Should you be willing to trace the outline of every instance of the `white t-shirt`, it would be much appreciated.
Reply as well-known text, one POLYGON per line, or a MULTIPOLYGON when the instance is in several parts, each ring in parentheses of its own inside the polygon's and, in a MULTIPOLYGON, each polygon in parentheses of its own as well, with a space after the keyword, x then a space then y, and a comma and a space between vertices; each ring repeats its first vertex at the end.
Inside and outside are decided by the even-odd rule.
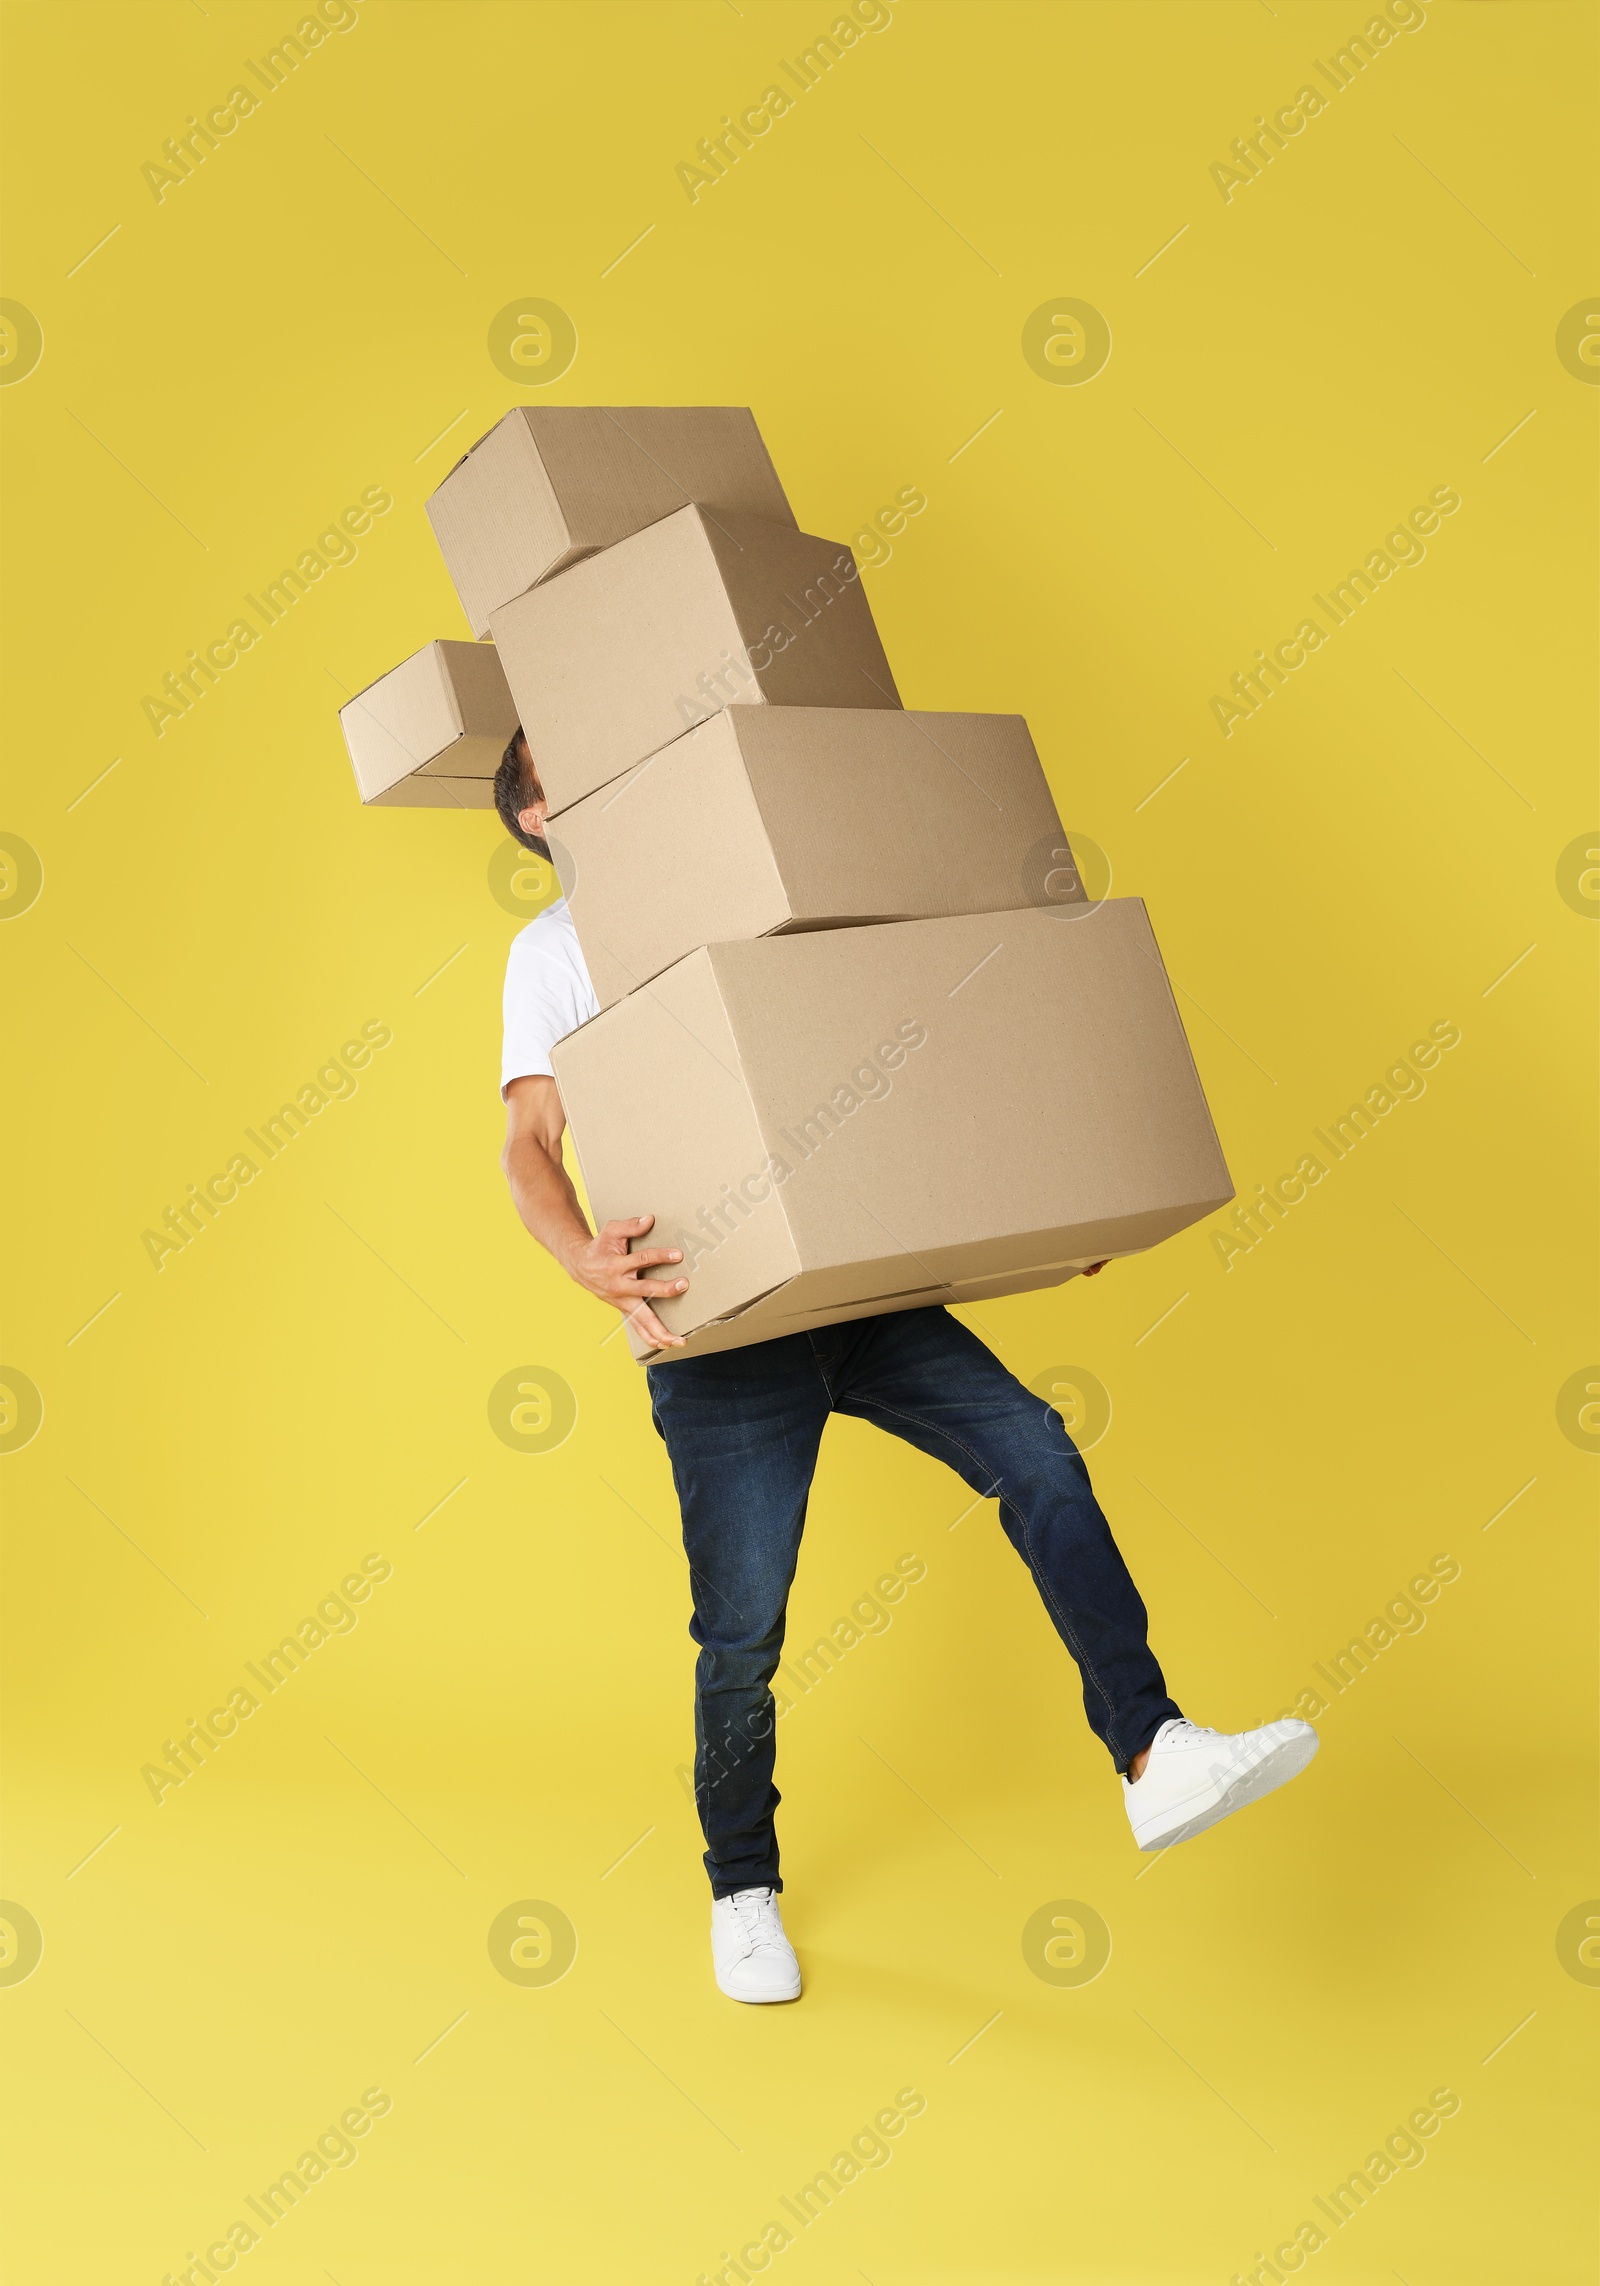
POLYGON ((536 917, 513 939, 508 959, 503 998, 502 1098, 510 1081, 520 1076, 553 1076, 549 1053, 556 1042, 599 1013, 598 1003, 565 898, 560 898, 536 917))

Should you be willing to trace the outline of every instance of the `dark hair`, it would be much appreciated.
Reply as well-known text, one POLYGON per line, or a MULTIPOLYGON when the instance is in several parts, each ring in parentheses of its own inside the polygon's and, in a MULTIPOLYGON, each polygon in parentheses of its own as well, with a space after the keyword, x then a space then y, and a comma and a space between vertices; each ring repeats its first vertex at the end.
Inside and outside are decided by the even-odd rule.
POLYGON ((531 773, 524 758, 527 751, 523 730, 519 724, 506 747, 494 779, 495 807, 509 834, 521 845, 548 859, 550 854, 546 841, 525 831, 519 823, 520 813, 535 796, 529 785, 531 773))

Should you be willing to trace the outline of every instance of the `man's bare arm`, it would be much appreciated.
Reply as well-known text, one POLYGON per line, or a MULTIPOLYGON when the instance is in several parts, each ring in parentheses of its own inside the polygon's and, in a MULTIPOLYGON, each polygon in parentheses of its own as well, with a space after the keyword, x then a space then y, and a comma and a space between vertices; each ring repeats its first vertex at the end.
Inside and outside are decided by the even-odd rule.
POLYGON ((561 1142, 566 1120, 555 1080, 544 1076, 522 1076, 507 1087, 508 1129, 501 1160, 517 1210, 527 1230, 582 1287, 630 1317, 644 1338, 657 1347, 682 1346, 683 1337, 671 1335, 648 1305, 655 1298, 675 1296, 687 1290, 687 1278, 661 1279, 643 1275, 658 1266, 682 1261, 681 1250, 658 1248, 629 1253, 629 1242, 652 1228, 654 1215, 607 1223, 598 1234, 591 1233, 563 1164, 561 1142))

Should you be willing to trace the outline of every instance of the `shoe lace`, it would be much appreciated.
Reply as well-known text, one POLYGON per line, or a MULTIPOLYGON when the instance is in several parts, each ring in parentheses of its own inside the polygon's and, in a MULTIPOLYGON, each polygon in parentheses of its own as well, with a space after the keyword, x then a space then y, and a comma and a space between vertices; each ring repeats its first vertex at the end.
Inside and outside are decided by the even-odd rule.
POLYGON ((752 1948, 777 1941, 782 1931, 772 1888, 749 1888, 733 1894, 731 1902, 746 1941, 752 1948))
POLYGON ((1197 1725, 1184 1718, 1177 1718, 1165 1733, 1166 1740, 1192 1747, 1203 1742, 1213 1749, 1212 1769, 1234 1770, 1250 1760, 1250 1742, 1256 1733, 1227 1734, 1206 1726, 1197 1725))

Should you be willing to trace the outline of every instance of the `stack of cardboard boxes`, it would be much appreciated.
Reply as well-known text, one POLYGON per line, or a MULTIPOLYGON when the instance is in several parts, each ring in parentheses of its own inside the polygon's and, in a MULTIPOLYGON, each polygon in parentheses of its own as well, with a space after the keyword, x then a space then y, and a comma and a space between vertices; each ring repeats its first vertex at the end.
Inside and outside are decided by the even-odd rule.
POLYGON ((602 1012, 559 1045, 552 1060, 596 1221, 655 1213, 650 1243, 682 1246, 690 1289, 658 1312, 687 1347, 652 1353, 629 1327, 636 1357, 700 1355, 867 1314, 1051 1287, 1108 1258, 1149 1248, 1229 1200, 1233 1190, 1142 901, 1087 898, 1022 718, 904 710, 848 547, 800 532, 748 410, 517 408, 464 456, 427 507, 477 642, 434 642, 342 710, 361 798, 377 803, 489 806, 494 766, 520 720, 550 804, 563 886, 602 1012))

